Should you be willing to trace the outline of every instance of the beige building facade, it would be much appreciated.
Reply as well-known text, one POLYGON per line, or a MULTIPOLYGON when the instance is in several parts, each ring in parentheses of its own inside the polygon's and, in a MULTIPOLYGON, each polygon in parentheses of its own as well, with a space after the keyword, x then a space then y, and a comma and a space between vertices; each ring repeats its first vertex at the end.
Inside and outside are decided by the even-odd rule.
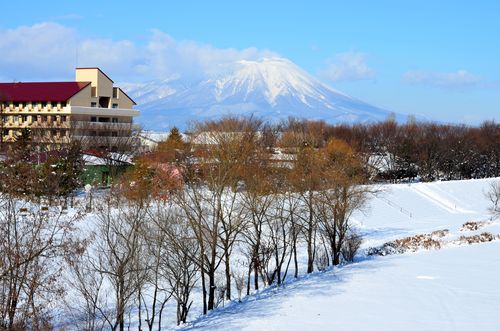
POLYGON ((1 142, 13 142, 20 135, 23 129, 29 128, 33 139, 41 143, 52 144, 65 144, 77 138, 89 147, 103 147, 110 148, 129 138, 135 128, 133 118, 139 115, 139 111, 134 109, 135 103, 121 88, 114 86, 114 82, 103 72, 98 68, 77 68, 75 82, 0 83, 0 118, 1 142))

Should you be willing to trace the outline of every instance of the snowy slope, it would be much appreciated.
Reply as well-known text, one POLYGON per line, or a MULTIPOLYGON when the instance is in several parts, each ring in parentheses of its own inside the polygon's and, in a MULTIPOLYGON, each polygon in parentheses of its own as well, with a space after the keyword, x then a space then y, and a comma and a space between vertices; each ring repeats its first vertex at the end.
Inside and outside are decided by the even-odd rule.
MULTIPOLYGON (((322 273, 315 273, 289 282, 282 288, 268 288, 245 298, 242 303, 233 302, 225 308, 217 310, 188 324, 185 329, 232 330, 472 330, 499 330, 498 313, 500 306, 500 240, 489 243, 461 246, 451 244, 439 250, 424 251, 384 257, 361 258, 355 263, 322 273)), ((376 246, 393 239, 447 228, 450 232, 446 239, 451 240, 461 235, 469 235, 486 231, 496 234, 500 234, 500 222, 496 220, 477 232, 461 232, 460 227, 465 221, 490 219, 487 210, 489 204, 484 195, 491 182, 499 179, 491 179, 392 185, 381 186, 382 191, 370 201, 370 212, 356 214, 353 218, 365 236, 364 247, 376 246)))
POLYGON ((273 122, 293 116, 298 118, 321 119, 331 123, 346 122, 366 122, 382 120, 388 116, 388 111, 368 104, 333 89, 319 81, 287 59, 279 58, 265 58, 258 61, 240 61, 229 64, 218 73, 198 82, 191 82, 178 78, 174 78, 142 84, 130 84, 124 88, 136 101, 141 112, 138 120, 146 129, 167 129, 175 125, 181 128, 186 128, 188 122, 194 120, 214 119, 224 115, 251 115, 273 122))
POLYGON ((493 179, 473 180, 407 184, 385 185, 380 187, 381 191, 370 201, 370 209, 367 214, 359 213, 353 216, 354 221, 358 224, 366 236, 365 241, 365 246, 375 246, 387 241, 407 235, 432 232, 432 231, 446 228, 453 232, 457 232, 464 222, 472 220, 483 220, 488 218, 488 210, 489 203, 483 194, 489 189, 489 184, 493 179))
POLYGON ((414 330, 498 330, 498 313, 500 306, 500 288, 497 283, 500 276, 500 241, 492 243, 457 247, 431 252, 422 252, 401 256, 393 256, 364 261, 343 267, 337 271, 313 275, 293 283, 278 291, 265 291, 240 304, 235 304, 193 324, 185 329, 230 330, 414 330))

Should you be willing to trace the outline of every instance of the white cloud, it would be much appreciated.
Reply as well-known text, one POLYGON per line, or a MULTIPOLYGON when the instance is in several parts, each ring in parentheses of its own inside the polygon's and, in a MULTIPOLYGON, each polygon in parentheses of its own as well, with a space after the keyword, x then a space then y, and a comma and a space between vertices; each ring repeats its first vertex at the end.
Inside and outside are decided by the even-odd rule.
POLYGON ((319 75, 327 79, 334 81, 349 81, 375 78, 375 71, 368 66, 366 62, 367 55, 363 53, 353 52, 346 52, 335 55, 334 57, 327 60, 327 67, 320 71, 319 75))
POLYGON ((35 79, 46 75, 50 75, 57 78, 75 65, 74 64, 77 36, 74 30, 70 29, 58 24, 52 23, 42 23, 31 26, 22 26, 15 29, 0 30, 0 71, 4 77, 19 80, 26 79, 32 77, 35 79))
POLYGON ((163 76, 181 75, 195 77, 220 72, 226 65, 235 61, 246 59, 255 59, 276 54, 269 51, 253 48, 248 48, 240 50, 232 48, 221 49, 210 45, 187 40, 177 41, 169 35, 158 30, 154 30, 151 38, 147 46, 148 56, 148 62, 143 70, 153 70, 163 76))
POLYGON ((57 23, 49 22, 0 31, 0 73, 9 80, 59 79, 63 78, 68 79, 73 76, 74 66, 98 66, 118 81, 133 81, 146 79, 165 78, 175 76, 201 77, 222 70, 228 63, 245 59, 255 59, 276 54, 269 51, 252 48, 241 49, 227 48, 217 48, 211 45, 185 40, 177 40, 165 33, 154 29, 144 44, 140 44, 129 40, 119 40, 92 38, 82 38, 77 31, 57 23))
POLYGON ((127 40, 115 41, 108 39, 87 39, 78 43, 78 66, 88 67, 89 66, 96 66, 101 67, 107 71, 123 74, 130 72, 135 72, 137 69, 137 64, 141 62, 141 57, 144 56, 143 51, 136 46, 133 42, 127 40))
POLYGON ((415 71, 410 71, 404 74, 403 81, 409 84, 424 85, 441 88, 456 89, 460 89, 474 87, 482 83, 483 79, 479 76, 471 73, 465 70, 460 70, 453 72, 438 72, 422 70, 413 70, 415 71))

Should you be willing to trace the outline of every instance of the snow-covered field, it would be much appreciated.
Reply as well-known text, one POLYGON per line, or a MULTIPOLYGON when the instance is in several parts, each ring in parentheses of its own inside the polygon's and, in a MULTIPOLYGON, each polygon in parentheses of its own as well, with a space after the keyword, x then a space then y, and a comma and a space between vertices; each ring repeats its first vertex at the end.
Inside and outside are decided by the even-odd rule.
MULTIPOLYGON (((500 240, 487 243, 464 245, 448 244, 439 250, 423 250, 413 253, 380 257, 361 257, 355 263, 321 273, 315 273, 289 282, 283 287, 270 287, 245 298, 242 303, 234 302, 186 325, 186 329, 245 330, 479 330, 500 330, 498 315, 500 308, 500 240)), ((463 235, 479 234, 486 231, 495 234, 500 234, 500 221, 494 221, 477 231, 461 231, 461 225, 467 221, 489 220, 488 208, 489 203, 484 194, 491 182, 500 180, 494 179, 393 185, 382 186, 383 191, 371 200, 369 212, 355 214, 354 219, 365 236, 364 248, 378 246, 390 240, 437 230, 448 229, 450 233, 442 240, 449 242, 463 235)))

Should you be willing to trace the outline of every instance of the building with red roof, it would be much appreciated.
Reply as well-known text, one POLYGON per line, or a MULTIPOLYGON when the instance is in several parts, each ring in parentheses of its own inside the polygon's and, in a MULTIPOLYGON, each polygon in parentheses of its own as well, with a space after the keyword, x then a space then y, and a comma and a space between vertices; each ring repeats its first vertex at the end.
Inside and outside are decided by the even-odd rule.
POLYGON ((82 141, 83 145, 89 147, 117 148, 121 141, 129 139, 134 128, 133 118, 140 113, 133 108, 136 104, 122 89, 114 86, 114 82, 103 72, 98 68, 77 68, 75 82, 24 82, 0 83, 0 142, 8 142, 15 141, 23 129, 30 129, 33 140, 50 145, 55 144, 63 144, 75 139, 82 141))

